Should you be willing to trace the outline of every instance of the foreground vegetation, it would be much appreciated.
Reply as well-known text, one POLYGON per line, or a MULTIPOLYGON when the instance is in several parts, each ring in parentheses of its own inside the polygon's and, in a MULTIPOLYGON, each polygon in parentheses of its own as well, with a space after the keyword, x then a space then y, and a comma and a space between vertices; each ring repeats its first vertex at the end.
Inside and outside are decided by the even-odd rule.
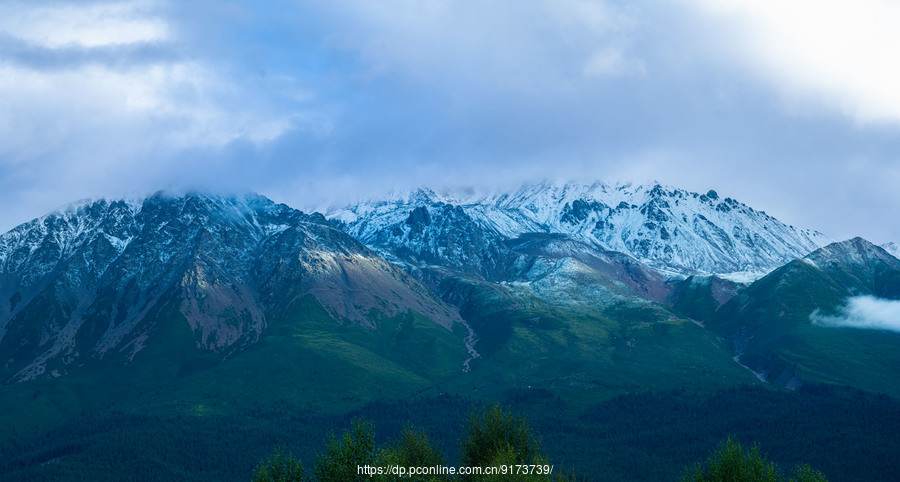
MULTIPOLYGON (((377 449, 374 426, 369 421, 355 420, 351 429, 340 438, 331 435, 324 450, 316 458, 314 481, 350 481, 362 479, 377 481, 409 480, 414 481, 470 480, 539 481, 566 481, 559 473, 553 474, 549 460, 542 454, 540 443, 524 419, 517 417, 496 405, 470 417, 462 447, 460 461, 461 467, 502 469, 501 473, 457 476, 432 473, 405 475, 400 471, 412 468, 434 468, 446 466, 446 459, 442 452, 433 446, 425 432, 410 426, 405 427, 396 444, 377 449), (518 473, 521 467, 534 468, 534 472, 518 473), (360 467, 371 468, 371 472, 365 472, 360 476, 360 467)), ((279 448, 254 471, 253 482, 307 481, 301 460, 279 448)))
POLYGON ((747 451, 740 443, 729 436, 719 447, 704 463, 700 463, 686 470, 682 478, 682 482, 804 482, 827 482, 825 475, 806 464, 799 465, 790 476, 785 476, 783 470, 775 464, 762 456, 758 446, 754 446, 747 451))
MULTIPOLYGON (((378 449, 373 423, 357 419, 341 438, 330 436, 323 451, 316 458, 314 477, 308 478, 301 461, 280 447, 257 467, 252 478, 253 482, 353 481, 367 478, 374 481, 408 480, 425 482, 462 480, 547 481, 576 480, 545 469, 553 467, 541 451, 540 443, 524 419, 516 417, 496 405, 479 414, 473 413, 468 423, 460 457, 461 466, 481 468, 503 468, 502 473, 483 475, 449 475, 437 473, 410 474, 390 469, 432 468, 446 466, 446 457, 432 445, 424 431, 407 426, 396 443, 378 449), (520 473, 512 467, 537 467, 536 472, 520 473), (362 466, 368 469, 360 473, 362 466)), ((757 445, 746 451, 740 443, 729 436, 704 463, 699 463, 684 471, 681 482, 827 482, 825 475, 805 464, 799 465, 790 476, 786 476, 780 467, 762 456, 757 445)))
MULTIPOLYGON (((894 398, 838 387, 808 386, 794 392, 758 387, 742 387, 703 396, 684 391, 625 395, 577 411, 551 392, 536 390, 508 392, 502 402, 527 418, 531 429, 541 437, 541 453, 562 473, 574 473, 595 480, 677 480, 685 468, 703 459, 728 435, 749 447, 754 441, 773 464, 789 469, 805 462, 826 474, 831 482, 894 480, 900 471, 900 431, 900 402, 894 398)), ((462 458, 462 444, 471 411, 482 412, 486 407, 472 398, 448 394, 369 404, 360 409, 332 415, 311 412, 284 401, 270 407, 233 414, 153 415, 137 412, 93 412, 36 437, 6 437, 0 444, 0 473, 4 481, 31 480, 121 480, 121 474, 128 474, 135 480, 247 481, 277 445, 305 462, 306 476, 315 476, 315 462, 330 432, 351 427, 353 418, 372 421, 378 448, 395 447, 409 424, 428 434, 429 445, 444 456, 446 462, 457 464, 462 458)))

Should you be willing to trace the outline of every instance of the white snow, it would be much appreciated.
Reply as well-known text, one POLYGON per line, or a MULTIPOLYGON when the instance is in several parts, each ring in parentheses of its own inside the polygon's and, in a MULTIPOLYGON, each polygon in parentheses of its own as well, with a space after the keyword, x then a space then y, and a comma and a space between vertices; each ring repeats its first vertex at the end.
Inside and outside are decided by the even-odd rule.
POLYGON ((818 232, 794 228, 736 201, 717 195, 709 196, 659 185, 608 184, 597 182, 592 184, 568 183, 543 183, 525 186, 511 192, 479 193, 472 191, 436 193, 428 189, 392 194, 386 199, 366 202, 330 212, 326 217, 347 222, 349 233, 365 243, 372 243, 377 235, 403 222, 411 210, 420 205, 431 206, 438 202, 457 205, 486 230, 504 238, 515 238, 529 232, 562 233, 602 249, 626 253, 658 269, 670 272, 726 275, 735 281, 748 282, 791 260, 800 258, 832 241, 818 232), (566 215, 574 210, 576 202, 587 208, 579 216, 566 215))
POLYGON ((880 246, 883 249, 896 258, 900 259, 900 245, 894 242, 889 242, 880 246))
POLYGON ((719 277, 736 283, 748 285, 765 276, 772 271, 765 271, 761 272, 757 271, 739 271, 741 272, 724 273, 716 275, 719 277))

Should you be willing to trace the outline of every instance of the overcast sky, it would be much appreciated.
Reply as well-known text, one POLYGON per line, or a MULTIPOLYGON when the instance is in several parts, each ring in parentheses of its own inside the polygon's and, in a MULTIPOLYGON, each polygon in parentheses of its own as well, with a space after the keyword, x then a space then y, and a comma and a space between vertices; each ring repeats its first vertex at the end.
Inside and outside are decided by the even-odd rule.
POLYGON ((796 226, 815 228, 836 239, 860 235, 879 243, 900 240, 900 16, 898 3, 884 0, 487 0, 171 1, 145 0, 132 2, 3 0, 0 13, 0 232, 79 198, 144 194, 161 189, 253 190, 303 209, 419 185, 505 187, 536 180, 656 181, 696 191, 715 189, 796 226))

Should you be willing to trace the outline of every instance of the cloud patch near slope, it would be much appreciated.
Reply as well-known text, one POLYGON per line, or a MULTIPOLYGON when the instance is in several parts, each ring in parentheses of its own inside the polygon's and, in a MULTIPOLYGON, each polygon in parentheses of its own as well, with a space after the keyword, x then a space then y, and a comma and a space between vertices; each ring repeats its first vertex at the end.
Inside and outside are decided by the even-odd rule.
POLYGON ((900 300, 894 300, 884 299, 868 295, 850 297, 838 316, 822 315, 817 308, 810 316, 811 322, 816 325, 826 327, 843 327, 895 331, 900 333, 900 300))

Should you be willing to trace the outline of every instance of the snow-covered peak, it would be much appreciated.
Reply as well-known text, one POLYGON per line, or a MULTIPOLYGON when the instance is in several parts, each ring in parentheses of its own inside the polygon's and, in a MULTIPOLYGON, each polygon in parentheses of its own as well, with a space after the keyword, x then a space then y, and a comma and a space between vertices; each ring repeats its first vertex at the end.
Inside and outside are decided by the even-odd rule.
POLYGON ((889 253, 896 258, 900 259, 900 245, 894 242, 889 242, 880 246, 880 247, 889 253))
POLYGON ((37 281, 74 256, 82 260, 86 267, 99 275, 125 250, 133 238, 145 230, 171 229, 175 222, 184 227, 182 235, 189 237, 194 230, 208 228, 223 234, 222 229, 239 229, 248 231, 251 237, 259 241, 286 228, 300 213, 256 194, 224 195, 201 193, 178 194, 159 192, 139 199, 86 199, 75 202, 56 211, 18 226, 0 236, 0 274, 23 273, 20 280, 27 284, 37 281))
POLYGON ((831 264, 852 264, 860 266, 869 266, 873 260, 879 259, 893 265, 900 267, 900 260, 888 251, 888 256, 874 244, 860 237, 856 237, 845 241, 832 243, 809 254, 806 258, 812 261, 814 265, 821 267, 831 264))
POLYGON ((352 235, 370 245, 385 229, 403 222, 413 209, 420 206, 433 207, 443 204, 458 206, 487 232, 506 239, 513 239, 528 233, 562 233, 602 249, 625 253, 659 269, 684 273, 740 273, 744 276, 759 276, 788 261, 801 257, 832 241, 820 233, 788 226, 765 213, 711 190, 701 194, 652 183, 644 184, 590 182, 548 182, 526 185, 508 192, 480 192, 462 190, 437 194, 434 190, 422 189, 403 195, 394 195, 389 201, 374 200, 330 212, 329 218, 342 221, 352 235))
MULTIPOLYGON (((137 203, 100 199, 96 200, 82 200, 60 210, 25 223, 0 236, 0 273, 14 272, 27 268, 28 273, 24 280, 36 280, 51 270, 59 260, 66 258, 80 248, 99 240, 113 251, 112 255, 119 255, 137 231, 134 220, 142 207, 137 203)), ((97 268, 102 270, 108 262, 97 268)))

